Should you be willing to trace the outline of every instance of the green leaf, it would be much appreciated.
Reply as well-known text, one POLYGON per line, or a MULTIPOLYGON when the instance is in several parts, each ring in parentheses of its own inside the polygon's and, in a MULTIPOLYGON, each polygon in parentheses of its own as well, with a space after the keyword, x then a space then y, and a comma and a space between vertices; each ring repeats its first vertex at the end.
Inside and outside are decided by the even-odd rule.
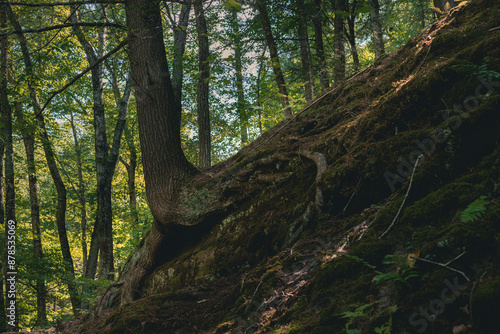
POLYGON ((231 62, 236 60, 236 58, 235 58, 231 55, 228 57, 222 59, 225 61, 229 61, 231 62))
POLYGON ((336 11, 333 13, 340 15, 344 18, 351 16, 351 13, 350 13, 346 11, 336 11))
POLYGON ((233 8, 237 10, 241 10, 242 6, 239 2, 232 0, 226 0, 226 9, 230 9, 233 8))
POLYGON ((374 11, 375 10, 369 7, 371 6, 366 5, 358 9, 358 13, 364 14, 365 13, 369 13, 374 11))
POLYGON ((490 202, 486 199, 489 197, 485 196, 481 196, 481 197, 473 202, 461 213, 460 218, 461 222, 467 223, 468 222, 472 222, 481 217, 486 211, 486 206, 490 202))

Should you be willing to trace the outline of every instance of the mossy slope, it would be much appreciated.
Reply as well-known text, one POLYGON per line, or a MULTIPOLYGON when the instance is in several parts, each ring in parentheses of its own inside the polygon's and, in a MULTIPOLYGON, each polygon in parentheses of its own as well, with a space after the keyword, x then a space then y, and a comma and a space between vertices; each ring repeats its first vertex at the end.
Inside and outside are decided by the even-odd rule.
POLYGON ((224 209, 211 217, 210 228, 193 242, 165 259, 146 280, 142 292, 143 298, 115 309, 97 318, 85 317, 67 326, 67 330, 106 333, 340 333, 349 329, 365 333, 380 332, 424 332, 445 333, 462 328, 469 333, 493 333, 498 327, 500 237, 500 141, 500 29, 500 2, 491 0, 477 0, 460 7, 402 48, 346 81, 292 120, 279 125, 227 161, 210 169, 211 177, 200 176, 190 196, 193 202, 216 189, 216 200, 224 203, 224 209), (468 216, 463 211, 482 196, 486 196, 483 208, 468 216), (325 158, 327 168, 320 173, 321 165, 311 153, 325 158))

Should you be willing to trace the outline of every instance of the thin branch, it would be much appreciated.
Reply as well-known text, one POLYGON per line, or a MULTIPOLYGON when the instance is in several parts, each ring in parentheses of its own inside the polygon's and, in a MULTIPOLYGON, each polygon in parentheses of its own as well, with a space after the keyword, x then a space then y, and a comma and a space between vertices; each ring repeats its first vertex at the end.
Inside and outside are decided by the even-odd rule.
POLYGON ((7 4, 13 6, 37 7, 52 7, 59 6, 74 5, 95 4, 99 3, 108 4, 120 4, 125 3, 125 1, 113 0, 94 0, 90 1, 84 1, 64 2, 42 3, 34 3, 7 1, 0 1, 0 5, 5 5, 7 4))
POLYGON ((35 29, 30 29, 15 31, 11 31, 0 34, 2 40, 3 39, 14 34, 20 34, 37 33, 55 30, 61 29, 69 27, 81 26, 92 27, 114 27, 122 29, 125 29, 125 27, 121 25, 116 23, 104 22, 94 22, 96 23, 88 22, 80 22, 78 23, 70 23, 60 24, 52 26, 35 29))
POLYGON ((361 178, 360 178, 357 184, 355 189, 346 205, 343 209, 338 215, 342 215, 346 213, 347 208, 352 200, 358 188, 361 181, 361 178))
POLYGON ((56 91, 50 93, 51 95, 36 116, 40 115, 43 112, 54 97, 59 94, 65 90, 78 80, 80 78, 100 63, 108 58, 117 52, 122 48, 128 43, 126 39, 117 46, 112 50, 92 64, 79 74, 76 76, 60 89, 56 91))
POLYGON ((448 269, 455 272, 460 273, 469 283, 470 279, 465 275, 465 273, 454 268, 448 266, 449 264, 462 256, 468 252, 464 251, 462 253, 457 256, 457 257, 450 261, 445 264, 438 262, 417 257, 411 256, 409 257, 412 259, 418 260, 429 263, 437 265, 448 269))
POLYGON ((410 182, 407 191, 399 209, 391 224, 387 229, 379 238, 380 239, 389 232, 389 231, 394 225, 403 207, 408 196, 409 192, 411 188, 412 183, 416 168, 420 159, 422 156, 423 155, 419 155, 419 156, 416 160, 413 170, 410 180, 410 182))

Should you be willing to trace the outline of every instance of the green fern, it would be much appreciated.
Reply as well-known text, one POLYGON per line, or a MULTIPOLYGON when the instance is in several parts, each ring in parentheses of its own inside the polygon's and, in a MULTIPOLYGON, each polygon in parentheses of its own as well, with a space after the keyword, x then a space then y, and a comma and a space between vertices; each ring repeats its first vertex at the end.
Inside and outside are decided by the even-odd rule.
POLYGON ((482 216, 486 211, 486 206, 490 202, 486 199, 489 197, 485 196, 481 196, 481 197, 470 204, 468 206, 460 215, 460 221, 464 223, 472 222, 476 220, 482 216))

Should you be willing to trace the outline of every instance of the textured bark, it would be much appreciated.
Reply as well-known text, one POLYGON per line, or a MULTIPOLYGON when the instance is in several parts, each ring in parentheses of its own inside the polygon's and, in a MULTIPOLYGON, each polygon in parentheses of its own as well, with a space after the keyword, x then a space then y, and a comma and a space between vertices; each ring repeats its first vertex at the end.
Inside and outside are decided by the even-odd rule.
MULTIPOLYGON (((57 196, 57 201, 56 220, 60 245, 66 271, 70 277, 67 284, 74 315, 79 315, 79 306, 78 293, 74 278, 74 268, 67 235, 65 218, 66 208, 66 189, 60 174, 46 128, 43 114, 41 112, 41 106, 36 92, 31 82, 28 82, 30 95, 40 132, 42 145, 50 173, 56 188, 57 196)), ((33 78, 33 69, 31 57, 28 47, 28 43, 23 33, 17 33, 20 44, 27 76, 33 78)), ((7 13, 10 21, 15 30, 19 32, 22 30, 17 18, 10 7, 11 6, 7 6, 7 13)))
MULTIPOLYGON (((339 13, 335 13, 334 22, 334 80, 335 84, 339 84, 343 80, 345 79, 345 70, 346 64, 344 38, 345 34, 344 17, 339 13)), ((347 7, 346 4, 346 0, 334 0, 334 7, 335 11, 346 11, 347 7)))
MULTIPOLYGON (((8 265, 9 236, 8 231, 7 224, 10 220, 16 222, 15 211, 15 189, 14 160, 12 128, 12 111, 8 99, 7 91, 8 75, 8 58, 9 44, 6 38, 0 42, 0 109, 2 118, 0 123, 2 136, 0 139, 4 143, 5 151, 4 161, 5 167, 5 226, 5 234, 4 243, 5 241, 4 257, 3 261, 5 264, 3 276, 7 283, 10 278, 15 278, 15 274, 9 274, 9 272, 16 272, 16 267, 8 265)), ((11 306, 11 302, 15 304, 13 312, 15 317, 14 323, 8 323, 6 328, 10 331, 18 331, 18 312, 15 295, 9 294, 8 284, 6 283, 5 296, 5 305, 11 306)), ((0 6, 0 25, 3 31, 6 26, 6 13, 9 9, 8 5, 0 6)), ((18 224, 14 223, 14 228, 18 224)))
MULTIPOLYGON (((21 103, 15 103, 15 112, 23 140, 26 154, 28 175, 29 179, 30 209, 34 251, 35 258, 42 260, 44 256, 42 246, 40 224, 40 215, 38 195, 38 187, 35 162, 35 149, 34 124, 28 124, 25 119, 23 113, 21 103)), ((38 273, 36 284, 37 308, 37 320, 35 326, 42 326, 47 323, 46 304, 46 296, 45 281, 42 275, 38 273)))
POLYGON ((353 0, 353 1, 348 11, 352 14, 347 17, 348 30, 347 28, 346 35, 349 42, 353 61, 354 72, 357 72, 360 67, 359 55, 358 54, 356 42, 355 31, 356 10, 357 0, 353 0))
POLYGON ((137 207, 137 200, 135 178, 135 174, 137 166, 137 151, 129 128, 127 124, 124 131, 125 138, 129 152, 129 160, 128 164, 122 157, 120 160, 126 168, 127 172, 127 180, 129 199, 129 206, 131 214, 132 222, 132 227, 135 235, 138 225, 139 217, 137 207))
POLYGON ((82 272, 85 273, 87 266, 87 219, 86 196, 86 188, 85 183, 83 178, 83 174, 81 154, 81 150, 78 136, 74 120, 74 116, 72 110, 70 110, 70 120, 72 131, 75 149, 77 166, 78 180, 78 195, 80 204, 81 220, 81 227, 82 237, 81 244, 82 248, 83 266, 82 272))
POLYGON ((199 133, 199 163, 201 168, 208 168, 211 164, 211 134, 209 108, 209 84, 210 66, 208 58, 209 58, 209 43, 203 5, 202 3, 198 1, 194 3, 194 7, 196 18, 196 24, 199 47, 199 73, 197 95, 198 127, 199 133))
POLYGON ((180 12, 179 17, 177 22, 172 18, 169 12, 168 12, 174 36, 174 49, 173 53, 174 55, 172 65, 172 83, 176 102, 179 109, 182 109, 182 95, 183 73, 183 66, 182 62, 185 51, 185 47, 187 36, 187 30, 189 23, 189 16, 191 8, 191 1, 183 2, 180 12))
POLYGON ((284 108, 286 117, 289 118, 293 117, 293 113, 290 104, 284 77, 281 67, 279 59, 277 47, 273 36, 270 22, 266 6, 265 0, 256 0, 256 3, 259 14, 263 29, 273 65, 273 69, 281 100, 283 108, 284 108))
POLYGON ((308 105, 312 102, 316 95, 314 82, 314 78, 312 66, 312 59, 309 42, 307 30, 307 21, 304 0, 297 0, 298 26, 298 37, 301 51, 302 73, 304 83, 305 95, 306 101, 308 105))
POLYGON ((314 0, 314 10, 313 21, 315 32, 315 42, 316 56, 318 60, 319 70, 320 83, 322 91, 325 92, 330 86, 328 70, 327 64, 324 51, 323 33, 323 29, 322 18, 323 18, 322 11, 322 0, 314 0))
POLYGON ((175 208, 178 188, 186 176, 196 172, 195 168, 188 162, 181 148, 180 133, 180 124, 181 116, 180 111, 175 104, 163 39, 160 11, 158 4, 147 0, 131 0, 126 3, 127 24, 129 28, 129 56, 134 82, 143 166, 148 204, 158 226, 170 226, 179 224, 179 214, 175 208))
POLYGON ((371 19, 372 37, 373 42, 374 46, 375 58, 376 60, 385 54, 385 50, 383 38, 382 25, 380 21, 380 6, 378 0, 370 0, 370 5, 373 10, 370 14, 371 19))
POLYGON ((435 8, 439 9, 439 11, 437 13, 438 17, 440 17, 445 14, 451 9, 456 6, 457 6, 457 3, 453 0, 433 0, 433 4, 435 8))
POLYGON ((233 40, 235 56, 235 70, 236 74, 235 79, 236 79, 237 99, 237 112, 239 117, 240 125, 240 136, 242 145, 245 145, 248 141, 248 117, 246 109, 246 105, 243 86, 242 61, 241 39, 240 32, 240 27, 237 16, 237 10, 233 9, 231 14, 233 30, 233 40))

